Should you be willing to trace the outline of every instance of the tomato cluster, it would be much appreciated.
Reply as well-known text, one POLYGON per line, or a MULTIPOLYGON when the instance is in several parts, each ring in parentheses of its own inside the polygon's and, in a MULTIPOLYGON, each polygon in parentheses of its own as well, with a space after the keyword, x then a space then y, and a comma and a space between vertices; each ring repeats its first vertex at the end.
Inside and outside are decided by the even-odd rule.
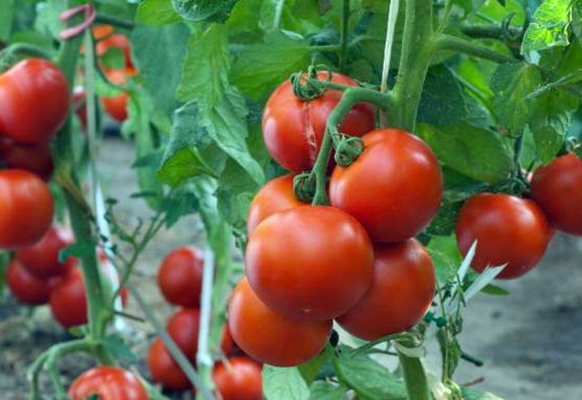
MULTIPOLYGON (((169 252, 162 262, 157 275, 158 285, 163 296, 168 302, 180 308, 171 315, 166 326, 167 332, 192 365, 196 365, 200 322, 200 301, 202 285, 203 261, 203 254, 200 249, 193 247, 179 247, 169 252)), ((222 400, 262 400, 261 368, 256 362, 245 356, 238 355, 227 327, 225 327, 220 345, 222 353, 228 357, 225 366, 222 362, 216 366, 212 376, 222 400)), ((169 389, 183 390, 192 388, 191 382, 171 355, 161 338, 155 337, 149 348, 147 362, 152 380, 169 389)))
MULTIPOLYGON (((67 328, 87 323, 87 302, 82 272, 78 265, 78 259, 69 257, 63 262, 59 262, 59 253, 65 248, 73 243, 73 236, 69 229, 57 226, 51 226, 44 236, 31 246, 19 248, 10 262, 6 274, 6 281, 14 297, 22 303, 33 306, 48 304, 54 319, 64 327, 67 328)), ((100 260, 103 276, 109 276, 106 264, 106 259, 101 255, 100 260)), ((124 304, 126 300, 127 292, 122 290, 121 295, 124 304)))
MULTIPOLYGON (((432 261, 423 246, 413 238, 427 226, 439 208, 443 190, 442 172, 434 154, 424 142, 410 133, 394 129, 374 129, 374 112, 369 104, 357 104, 346 116, 339 127, 340 132, 349 136, 362 136, 364 151, 350 166, 333 168, 328 188, 331 205, 312 205, 301 202, 294 195, 292 174, 275 178, 262 188, 252 201, 249 212, 247 230, 249 237, 245 256, 246 276, 237 284, 229 304, 229 326, 236 343, 253 358, 277 366, 291 366, 305 362, 320 352, 329 338, 334 319, 351 334, 370 340, 409 329, 423 317, 431 304, 435 287, 435 275, 432 261)), ((278 87, 268 101, 263 120, 264 139, 271 156, 285 167, 297 173, 311 168, 318 153, 328 117, 342 95, 331 89, 315 100, 300 100, 291 93, 290 83, 286 82, 278 87)), ((352 85, 356 83, 341 74, 333 73, 331 82, 352 85)), ((320 80, 328 75, 318 73, 320 80)))

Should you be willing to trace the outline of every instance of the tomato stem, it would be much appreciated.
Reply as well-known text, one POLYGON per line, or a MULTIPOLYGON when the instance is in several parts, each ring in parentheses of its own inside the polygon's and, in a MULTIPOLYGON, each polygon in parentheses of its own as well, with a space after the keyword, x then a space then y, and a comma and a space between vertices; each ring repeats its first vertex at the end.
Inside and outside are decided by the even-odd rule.
POLYGON ((348 31, 349 27, 350 7, 350 0, 343 0, 342 16, 342 20, 340 36, 340 48, 339 67, 341 72, 345 72, 346 65, 348 57, 348 31))
POLYGON ((513 57, 491 50, 484 46, 455 36, 445 34, 441 34, 435 41, 435 51, 449 51, 457 53, 461 53, 499 63, 511 63, 516 61, 513 57))

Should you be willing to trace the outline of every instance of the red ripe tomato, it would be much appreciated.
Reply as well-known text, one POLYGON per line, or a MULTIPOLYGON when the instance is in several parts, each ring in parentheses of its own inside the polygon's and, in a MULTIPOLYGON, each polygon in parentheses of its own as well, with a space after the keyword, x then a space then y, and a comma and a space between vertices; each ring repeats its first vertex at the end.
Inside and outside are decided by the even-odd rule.
POLYGON ((38 144, 48 142, 58 131, 64 123, 68 115, 69 99, 69 90, 66 78, 60 70, 51 62, 43 59, 31 58, 20 62, 0 76, 0 132, 23 144, 38 144))
POLYGON ((188 378, 173 358, 167 349, 161 338, 157 337, 151 344, 148 352, 147 361, 148 367, 152 380, 167 388, 179 390, 187 389, 192 387, 192 385, 188 378))
POLYGON ((165 257, 159 270, 157 278, 160 289, 165 299, 172 304, 187 307, 198 307, 200 303, 200 298, 202 286, 203 258, 203 254, 201 250, 197 248, 187 247, 180 247, 172 251, 165 257))
MULTIPOLYGON (((115 121, 121 123, 127 119, 127 104, 129 97, 125 91, 115 96, 110 96, 102 97, 102 103, 105 110, 115 121)), ((127 76, 135 76, 135 70, 131 69, 122 70, 113 70, 112 69, 104 71, 108 80, 113 83, 119 85, 125 85, 127 82, 127 76)))
POLYGON ((52 156, 50 148, 47 143, 35 144, 30 145, 17 143, 8 137, 4 136, 0 136, 0 159, 5 167, 11 169, 22 169, 34 173, 46 181, 50 179, 53 169, 52 156))
POLYGON ((541 207, 549 222, 554 228, 573 235, 582 236, 582 160, 574 154, 569 154, 553 160, 549 165, 540 167, 534 172, 531 184, 531 193, 534 200, 541 207))
POLYGON ((501 279, 507 279, 519 277, 527 272, 537 264, 544 254, 552 235, 552 231, 541 209, 532 201, 504 194, 481 193, 468 199, 461 209, 457 222, 456 229, 457 242, 461 253, 465 256, 474 241, 478 241, 472 266, 475 271, 481 272, 488 266, 499 266, 507 263, 506 267, 497 277, 501 279))
POLYGON ((109 49, 114 48, 120 49, 123 53, 125 61, 125 68, 134 68, 131 55, 130 43, 129 39, 125 36, 121 34, 111 34, 113 35, 108 35, 103 39, 98 41, 96 47, 96 52, 98 56, 103 56, 109 49))
POLYGON ((58 259, 60 251, 72 243, 70 230, 62 227, 52 226, 40 240, 31 246, 18 249, 15 256, 24 264, 31 273, 39 278, 44 279, 54 276, 61 275, 66 272, 64 263, 59 263, 58 259))
POLYGON ((75 326, 86 324, 88 322, 87 311, 87 302, 85 289, 81 268, 75 267, 69 270, 66 275, 60 278, 50 293, 49 304, 52 315, 63 327, 68 328, 75 326))
POLYGON ((360 302, 345 314, 337 318, 337 322, 351 334, 360 338, 372 341, 387 335, 405 331, 409 329, 422 319, 429 308, 434 295, 435 283, 435 274, 432 262, 430 257, 422 245, 413 238, 397 244, 378 244, 374 247, 375 259, 375 272, 374 281, 371 288, 360 302))
POLYGON ((298 365, 316 356, 324 347, 331 333, 332 324, 330 320, 322 321, 306 321, 290 319, 267 307, 252 290, 246 278, 243 278, 236 287, 230 300, 228 310, 229 320, 229 329, 236 344, 246 353, 254 359, 260 362, 282 367, 288 367, 298 365))
POLYGON ((331 205, 339 208, 355 217, 365 228, 374 242, 390 243, 403 241, 414 236, 427 226, 437 212, 441 202, 443 190, 443 179, 441 169, 433 152, 422 140, 411 134, 395 129, 379 129, 364 135, 365 150, 353 164, 344 168, 337 166, 332 175, 329 188, 331 205))
POLYGON ((9 265, 6 274, 6 280, 9 288, 16 299, 25 304, 32 305, 40 305, 48 302, 50 290, 50 284, 48 280, 42 280, 37 278, 28 271, 21 262, 16 259, 12 259, 9 265))
POLYGON ((197 309, 183 309, 174 313, 169 320, 166 328, 168 333, 176 344, 191 361, 195 361, 198 348, 198 340, 200 320, 200 311, 197 309))
POLYGON ((78 376, 71 385, 67 393, 71 400, 84 400, 88 398, 92 395, 96 395, 98 400, 149 400, 149 395, 144 385, 136 375, 129 371, 117 367, 107 366, 100 366, 91 369, 78 376))
POLYGON ((220 393, 222 400, 261 400, 263 397, 261 373, 262 369, 258 364, 247 357, 234 357, 228 359, 227 364, 221 363, 216 366, 213 372, 213 380, 216 386, 216 390, 220 393))
MULTIPOLYGON (((268 100, 266 104, 262 120, 262 129, 266 146, 271 156, 284 167, 297 173, 311 169, 317 156, 324 135, 326 123, 329 115, 342 97, 342 93, 335 90, 328 90, 322 96, 307 102, 302 101, 294 95, 291 83, 287 80, 277 87, 268 100)), ((375 120, 373 107, 365 102, 355 105, 344 118, 339 127, 339 131, 350 136, 361 136, 374 128, 375 120)), ((332 82, 357 87, 357 83, 348 77, 338 73, 332 73, 332 82)), ((326 80, 330 73, 322 71, 317 73, 320 80, 326 80)))
POLYGON ((353 217, 338 209, 326 206, 302 206, 274 214, 256 227, 247 245, 245 261, 247 277, 253 289, 267 306, 289 318, 313 320, 325 320, 334 318, 344 313, 351 308, 361 299, 372 284, 373 272, 373 247, 363 227, 353 217))
POLYGON ((52 196, 45 182, 33 173, 21 170, 1 170, 0 175, 0 248, 13 249, 31 245, 40 240, 50 227, 54 212, 54 208, 52 196))
POLYGON ((249 236, 257 225, 266 218, 274 213, 307 204, 295 198, 293 190, 293 175, 285 175, 274 179, 270 181, 257 193, 252 202, 249 209, 247 221, 247 232, 249 236))

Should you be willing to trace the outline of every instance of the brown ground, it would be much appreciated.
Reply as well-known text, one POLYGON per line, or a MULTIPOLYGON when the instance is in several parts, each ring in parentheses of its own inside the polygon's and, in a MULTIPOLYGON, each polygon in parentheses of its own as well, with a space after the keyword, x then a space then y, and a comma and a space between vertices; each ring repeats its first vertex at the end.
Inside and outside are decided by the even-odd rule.
MULTIPOLYGON (((489 390, 508 400, 545 400, 582 399, 582 310, 582 241, 561 235, 556 235, 541 265, 522 279, 499 284, 512 292, 509 297, 493 297, 481 294, 469 303, 461 343, 467 352, 486 361, 486 366, 479 368, 463 362, 456 379, 462 383, 484 378, 484 382, 474 388, 489 390)), ((38 354, 53 344, 66 339, 66 333, 52 320, 46 307, 39 308, 32 319, 27 321, 23 317, 27 312, 8 298, 0 307, 0 400, 27 400, 26 368, 38 354)), ((102 146, 100 172, 103 178, 104 189, 118 198, 117 215, 130 225, 137 217, 149 217, 149 211, 142 201, 128 199, 129 195, 136 191, 132 173, 129 167, 133 152, 129 144, 110 138, 102 146)), ((167 252, 178 245, 200 242, 201 228, 195 217, 187 217, 169 231, 163 231, 144 253, 134 280, 162 320, 172 311, 162 300, 155 285, 155 273, 160 261, 167 252)), ((137 369, 146 374, 143 363, 148 341, 154 330, 146 324, 131 324, 133 349, 142 360, 137 369)), ((76 355, 62 360, 60 367, 67 382, 91 364, 91 358, 76 355)), ((428 363, 434 371, 438 371, 436 358, 429 357, 428 363)), ((141 315, 134 301, 128 311, 141 315)))

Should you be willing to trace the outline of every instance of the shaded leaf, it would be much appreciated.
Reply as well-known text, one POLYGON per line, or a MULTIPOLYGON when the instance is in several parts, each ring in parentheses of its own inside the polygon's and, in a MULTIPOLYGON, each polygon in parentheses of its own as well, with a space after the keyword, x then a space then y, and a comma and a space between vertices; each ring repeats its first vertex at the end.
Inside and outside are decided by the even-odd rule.
POLYGON ((418 111, 418 121, 435 125, 447 125, 454 124, 462 120, 466 119, 466 107, 464 97, 460 86, 452 73, 444 66, 441 65, 430 69, 424 84, 418 111))
POLYGON ((294 367, 290 368, 280 368, 264 364, 262 373, 263 385, 263 389, 265 397, 270 400, 308 400, 310 395, 309 389, 306 383, 303 379, 298 369, 294 367))
POLYGON ((146 25, 152 25, 156 26, 170 24, 178 22, 182 20, 181 16, 175 11, 171 0, 145 0, 139 4, 136 16, 136 22, 146 25))
POLYGON ((227 17, 237 0, 172 0, 172 3, 177 13, 185 19, 193 21, 201 21, 205 20, 218 21, 223 21, 227 17))

